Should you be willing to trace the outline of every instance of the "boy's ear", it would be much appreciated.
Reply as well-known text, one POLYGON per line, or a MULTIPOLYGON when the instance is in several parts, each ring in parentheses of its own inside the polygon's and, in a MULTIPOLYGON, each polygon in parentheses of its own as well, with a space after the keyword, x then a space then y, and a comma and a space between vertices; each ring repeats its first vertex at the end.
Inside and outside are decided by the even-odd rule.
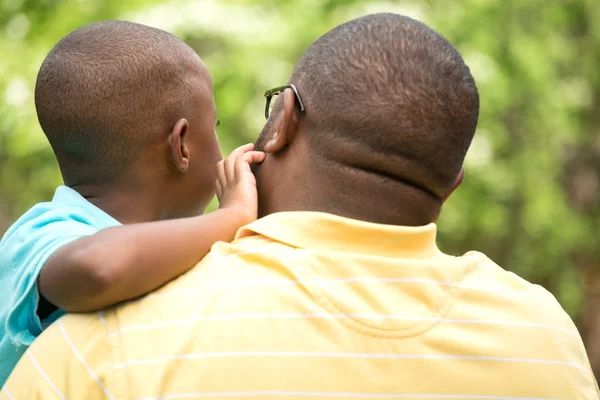
POLYGON ((461 167, 461 168, 453 184, 443 200, 444 202, 448 200, 448 199, 454 192, 462 183, 464 179, 464 167, 461 167))
POLYGON ((189 124, 186 119, 182 118, 175 124, 169 136, 168 144, 169 148, 169 162, 171 166, 181 173, 185 173, 189 166, 189 157, 190 159, 189 149, 186 142, 189 129, 189 124))
POLYGON ((299 119, 298 110, 296 106, 296 98, 292 90, 288 88, 283 91, 280 96, 283 101, 283 109, 277 120, 274 122, 275 132, 268 142, 265 144, 264 151, 267 153, 274 153, 280 151, 294 140, 298 131, 299 125, 299 119))

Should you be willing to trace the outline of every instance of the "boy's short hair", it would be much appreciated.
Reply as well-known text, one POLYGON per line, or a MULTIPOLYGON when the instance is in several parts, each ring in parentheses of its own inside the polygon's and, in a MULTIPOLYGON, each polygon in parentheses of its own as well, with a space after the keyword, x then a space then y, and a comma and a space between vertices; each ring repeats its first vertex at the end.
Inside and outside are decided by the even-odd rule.
POLYGON ((66 184, 95 183, 104 182, 113 178, 134 162, 141 149, 156 138, 156 132, 164 132, 172 127, 185 108, 194 106, 192 81, 189 74, 199 59, 192 49, 176 37, 161 30, 125 21, 104 21, 85 26, 71 33, 58 42, 45 59, 38 74, 35 91, 35 103, 40 124, 55 153, 66 184))

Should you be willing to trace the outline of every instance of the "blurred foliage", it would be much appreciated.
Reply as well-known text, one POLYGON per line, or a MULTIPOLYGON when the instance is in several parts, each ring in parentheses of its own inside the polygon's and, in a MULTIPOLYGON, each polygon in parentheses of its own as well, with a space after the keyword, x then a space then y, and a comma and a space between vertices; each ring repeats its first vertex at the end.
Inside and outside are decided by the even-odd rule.
POLYGON ((583 308, 600 297, 600 110, 600 0, 480 0, 446 1, 421 0, 377 2, 360 0, 174 0, 0 0, 0 232, 35 202, 49 199, 60 180, 57 165, 36 120, 32 96, 36 73, 45 55, 62 36, 85 23, 103 19, 126 19, 162 28, 183 38, 199 52, 213 74, 217 107, 222 124, 218 132, 225 153, 241 143, 254 141, 263 124, 263 91, 284 83, 303 50, 317 37, 345 20, 370 12, 395 11, 421 20, 440 31, 460 49, 478 82, 482 103, 479 129, 466 161, 466 182, 448 203, 439 222, 441 248, 456 255, 471 249, 483 251, 500 265, 550 289, 583 329, 593 365, 600 366, 600 348, 593 350, 600 339, 600 312, 583 308))

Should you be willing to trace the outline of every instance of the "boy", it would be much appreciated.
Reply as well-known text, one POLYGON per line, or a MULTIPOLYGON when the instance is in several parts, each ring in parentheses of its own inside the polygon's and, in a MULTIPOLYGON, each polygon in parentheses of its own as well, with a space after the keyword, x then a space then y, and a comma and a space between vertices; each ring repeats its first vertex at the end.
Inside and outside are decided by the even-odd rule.
POLYGON ((217 122, 210 74, 196 53, 173 35, 146 26, 120 21, 106 21, 88 25, 69 34, 52 49, 39 71, 35 92, 35 100, 39 121, 55 153, 65 184, 58 188, 52 201, 34 206, 10 228, 0 244, 0 387, 4 383, 18 359, 41 331, 64 313, 93 311, 142 295, 164 284, 189 269, 206 254, 214 242, 232 240, 238 228, 256 219, 256 185, 248 164, 262 161, 264 155, 248 145, 239 148, 222 162, 215 130, 217 122), (208 215, 200 216, 214 195, 215 182, 221 209, 208 215))

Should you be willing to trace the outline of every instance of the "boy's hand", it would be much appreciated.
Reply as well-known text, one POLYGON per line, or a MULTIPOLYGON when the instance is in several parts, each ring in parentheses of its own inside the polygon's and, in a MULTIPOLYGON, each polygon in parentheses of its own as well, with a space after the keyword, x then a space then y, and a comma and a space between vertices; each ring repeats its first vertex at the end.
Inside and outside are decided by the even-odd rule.
POLYGON ((257 197, 256 180, 250 169, 250 164, 263 162, 266 153, 254 151, 254 144, 247 144, 236 149, 226 158, 218 163, 217 168, 218 178, 216 182, 216 192, 220 205, 220 209, 235 209, 240 212, 240 216, 244 225, 257 219, 257 197))
POLYGON ((238 148, 226 159, 218 164, 218 178, 216 190, 222 210, 200 216, 145 223, 132 224, 104 229, 93 235, 82 237, 57 249, 43 265, 38 281, 40 294, 56 307, 72 312, 86 312, 95 311, 145 294, 168 282, 191 268, 206 255, 215 242, 233 240, 238 229, 257 218, 257 198, 256 181, 250 169, 250 164, 264 161, 265 153, 253 151, 254 146, 250 144, 238 148))

